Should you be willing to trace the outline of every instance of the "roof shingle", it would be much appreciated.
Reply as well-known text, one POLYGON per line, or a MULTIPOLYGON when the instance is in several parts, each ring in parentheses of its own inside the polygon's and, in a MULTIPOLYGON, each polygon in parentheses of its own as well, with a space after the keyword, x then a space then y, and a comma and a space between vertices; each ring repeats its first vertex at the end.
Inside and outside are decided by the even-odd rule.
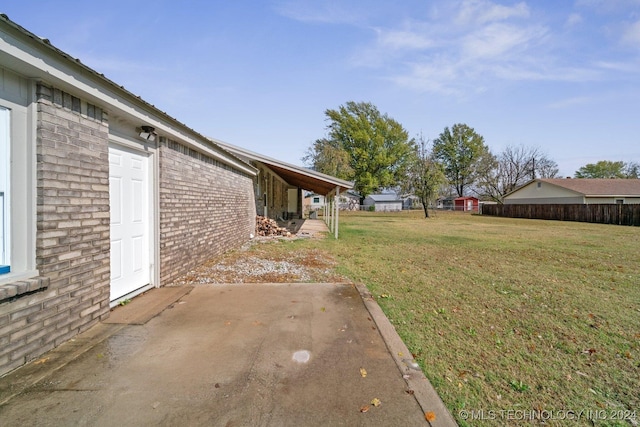
POLYGON ((536 181, 544 182, 589 196, 640 196, 640 179, 537 179, 536 181))

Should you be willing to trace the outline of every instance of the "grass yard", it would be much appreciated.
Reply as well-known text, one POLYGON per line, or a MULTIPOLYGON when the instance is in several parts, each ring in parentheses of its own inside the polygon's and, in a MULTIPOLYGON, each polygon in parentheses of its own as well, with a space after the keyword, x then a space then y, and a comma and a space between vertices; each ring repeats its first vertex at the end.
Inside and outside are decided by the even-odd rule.
MULTIPOLYGON (((421 212, 379 213, 340 213, 340 240, 300 240, 283 245, 283 249, 299 251, 308 248, 327 250, 337 261, 337 273, 367 285, 460 425, 529 424, 502 418, 502 411, 589 411, 596 416, 595 425, 637 425, 640 421, 640 228, 580 223, 498 218, 458 213, 437 212, 433 218, 423 219, 421 212), (463 411, 495 411, 497 420, 465 420, 463 411), (614 421, 612 415, 630 415, 623 411, 636 412, 634 421, 614 421)), ((593 425, 585 413, 578 424, 593 425)), ((524 416, 522 412, 510 412, 512 418, 524 416)))

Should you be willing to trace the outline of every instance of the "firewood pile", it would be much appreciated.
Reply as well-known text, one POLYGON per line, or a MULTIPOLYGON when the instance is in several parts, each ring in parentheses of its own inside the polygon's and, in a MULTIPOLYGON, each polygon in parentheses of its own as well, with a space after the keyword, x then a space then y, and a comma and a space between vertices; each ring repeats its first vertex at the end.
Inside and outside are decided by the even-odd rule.
POLYGON ((278 226, 276 221, 267 217, 257 216, 256 219, 256 230, 257 236, 282 236, 289 237, 292 235, 287 228, 282 227, 278 226))

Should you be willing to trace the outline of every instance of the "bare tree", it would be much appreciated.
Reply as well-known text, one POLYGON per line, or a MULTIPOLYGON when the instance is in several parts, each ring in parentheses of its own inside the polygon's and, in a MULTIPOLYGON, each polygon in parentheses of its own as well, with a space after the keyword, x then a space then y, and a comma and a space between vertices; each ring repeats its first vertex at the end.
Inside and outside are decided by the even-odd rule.
POLYGON ((522 146, 509 146, 482 169, 477 191, 481 195, 488 197, 493 200, 502 203, 504 196, 529 181, 536 178, 552 178, 558 175, 558 166, 536 147, 527 147, 522 146))

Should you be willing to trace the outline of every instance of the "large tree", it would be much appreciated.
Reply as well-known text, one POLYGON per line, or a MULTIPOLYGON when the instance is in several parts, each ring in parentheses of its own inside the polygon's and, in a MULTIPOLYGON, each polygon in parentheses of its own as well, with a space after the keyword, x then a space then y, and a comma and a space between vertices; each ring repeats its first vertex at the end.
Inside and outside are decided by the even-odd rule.
POLYGON ((419 199, 423 207, 425 218, 429 217, 428 207, 435 199, 441 186, 446 180, 442 170, 442 166, 437 162, 429 150, 428 143, 420 135, 419 142, 415 148, 415 152, 413 156, 405 178, 400 187, 402 192, 406 194, 413 194, 419 199))
POLYGON ((613 161, 603 160, 593 164, 588 164, 579 168, 579 170, 575 172, 575 178, 638 178, 638 176, 640 165, 634 162, 626 163, 623 161, 613 161))
POLYGON ((381 114, 373 104, 365 102, 358 103, 351 101, 335 110, 329 109, 324 112, 329 121, 326 138, 316 141, 304 159, 317 171, 333 175, 338 170, 342 179, 354 180, 354 189, 363 197, 380 190, 397 186, 405 174, 415 145, 414 141, 409 139, 407 131, 396 121, 385 114, 381 114))
POLYGON ((349 165, 349 153, 339 145, 336 141, 332 141, 324 138, 315 141, 307 150, 306 154, 302 159, 304 163, 309 165, 315 170, 338 178, 348 180, 353 178, 353 171, 349 165))
POLYGON ((480 168, 477 184, 477 192, 481 195, 501 203, 505 195, 534 178, 554 178, 558 173, 558 168, 556 163, 535 147, 515 146, 508 146, 500 153, 490 159, 491 164, 484 168, 480 168))
POLYGON ((465 195, 465 190, 472 186, 477 179, 480 168, 485 167, 490 164, 490 153, 488 148, 485 144, 482 136, 476 133, 474 129, 464 124, 454 124, 450 130, 447 126, 433 144, 433 154, 436 159, 441 162, 444 168, 444 173, 451 186, 455 188, 456 193, 461 197, 465 195))

